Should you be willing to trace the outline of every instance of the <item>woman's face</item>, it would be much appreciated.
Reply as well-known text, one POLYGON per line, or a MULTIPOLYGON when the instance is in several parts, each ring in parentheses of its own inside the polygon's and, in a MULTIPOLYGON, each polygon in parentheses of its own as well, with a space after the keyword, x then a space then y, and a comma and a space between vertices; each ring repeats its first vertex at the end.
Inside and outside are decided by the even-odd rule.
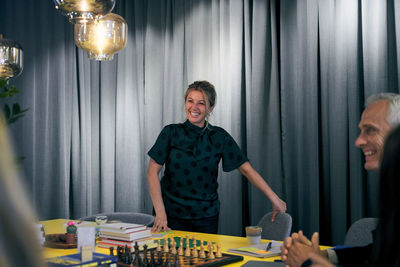
POLYGON ((185 110, 187 118, 189 122, 199 127, 204 127, 206 115, 212 112, 213 107, 209 107, 208 99, 206 99, 202 92, 197 90, 191 90, 188 94, 185 103, 185 110))

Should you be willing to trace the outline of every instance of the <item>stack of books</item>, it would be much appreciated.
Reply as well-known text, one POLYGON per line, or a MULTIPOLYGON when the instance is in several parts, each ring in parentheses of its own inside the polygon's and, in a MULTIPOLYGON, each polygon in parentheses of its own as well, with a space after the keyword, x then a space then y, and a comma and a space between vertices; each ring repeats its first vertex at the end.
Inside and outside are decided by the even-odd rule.
POLYGON ((121 246, 125 247, 126 246, 130 248, 134 247, 136 242, 139 246, 148 245, 148 246, 154 243, 152 238, 151 229, 144 225, 127 223, 112 223, 108 224, 99 225, 99 229, 101 241, 98 244, 99 247, 107 248, 121 246))

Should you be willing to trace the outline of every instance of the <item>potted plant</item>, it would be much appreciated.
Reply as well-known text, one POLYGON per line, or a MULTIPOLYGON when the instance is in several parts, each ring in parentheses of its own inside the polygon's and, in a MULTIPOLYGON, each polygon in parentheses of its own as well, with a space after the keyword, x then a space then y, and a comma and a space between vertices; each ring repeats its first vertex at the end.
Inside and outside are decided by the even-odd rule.
POLYGON ((69 221, 67 224, 66 232, 67 230, 66 237, 66 242, 67 244, 71 244, 76 243, 76 236, 77 228, 74 221, 69 221))

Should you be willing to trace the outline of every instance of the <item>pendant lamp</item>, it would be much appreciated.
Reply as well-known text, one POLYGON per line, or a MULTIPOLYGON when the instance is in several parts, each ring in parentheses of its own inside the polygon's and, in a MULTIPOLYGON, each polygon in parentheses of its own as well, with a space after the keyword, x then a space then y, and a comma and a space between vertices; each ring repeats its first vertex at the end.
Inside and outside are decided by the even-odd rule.
POLYGON ((82 23, 76 23, 74 26, 74 36, 75 44, 87 52, 89 59, 102 60, 112 60, 115 53, 121 50, 125 47, 127 40, 127 23, 122 17, 116 14, 110 13, 101 17, 97 17, 95 20, 82 23))
POLYGON ((18 76, 22 72, 23 68, 23 49, 19 44, 14 41, 6 39, 3 39, 0 33, 0 78, 7 79, 18 76))
POLYGON ((115 0, 53 0, 56 9, 57 9, 64 15, 68 17, 71 23, 82 23, 91 20, 95 19, 96 16, 101 16, 107 14, 112 11, 115 5, 115 0))

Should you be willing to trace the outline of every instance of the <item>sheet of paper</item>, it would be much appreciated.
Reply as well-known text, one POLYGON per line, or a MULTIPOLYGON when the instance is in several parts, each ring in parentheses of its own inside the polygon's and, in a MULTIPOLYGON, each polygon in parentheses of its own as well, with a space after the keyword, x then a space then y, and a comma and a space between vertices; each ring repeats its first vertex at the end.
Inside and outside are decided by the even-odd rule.
POLYGON ((83 246, 90 246, 92 247, 92 251, 94 251, 95 243, 95 227, 78 227, 77 230, 77 247, 79 252, 81 252, 82 245, 83 246))
POLYGON ((271 245, 270 249, 267 250, 268 243, 266 243, 237 248, 233 248, 227 250, 230 252, 232 252, 245 255, 257 257, 270 257, 280 255, 280 249, 281 243, 280 243, 276 241, 271 241, 271 245))

